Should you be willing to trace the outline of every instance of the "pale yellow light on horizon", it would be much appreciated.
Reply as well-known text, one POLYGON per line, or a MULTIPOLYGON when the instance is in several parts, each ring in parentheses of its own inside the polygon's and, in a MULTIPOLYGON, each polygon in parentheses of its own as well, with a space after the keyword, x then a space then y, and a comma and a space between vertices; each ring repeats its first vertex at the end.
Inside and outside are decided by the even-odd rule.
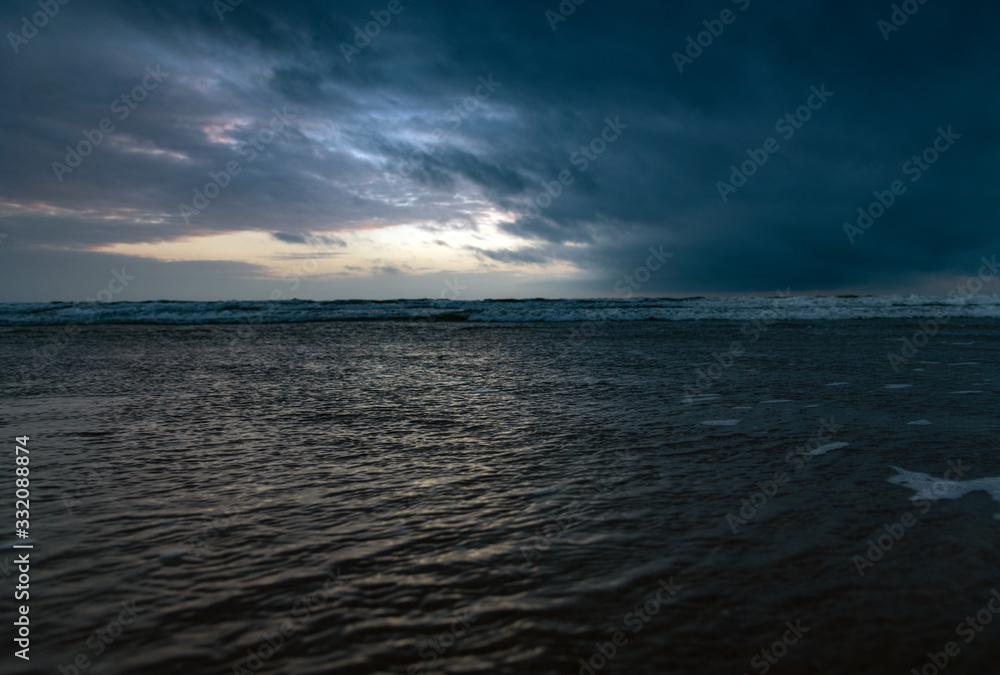
POLYGON ((499 230, 496 225, 503 220, 503 214, 493 213, 486 219, 477 213, 478 230, 455 222, 432 227, 409 224, 370 229, 317 233, 305 244, 294 244, 281 241, 266 232, 248 231, 182 238, 166 242, 146 243, 119 243, 92 249, 100 252, 173 261, 233 261, 259 265, 266 270, 265 276, 277 278, 302 272, 304 261, 311 261, 307 268, 310 275, 363 277, 379 274, 388 268, 394 268, 405 274, 426 274, 444 271, 459 273, 491 272, 568 274, 577 271, 572 265, 563 262, 526 266, 481 259, 472 249, 494 250, 504 248, 517 249, 524 246, 524 242, 499 230), (344 241, 346 246, 326 243, 321 239, 326 234, 344 241))

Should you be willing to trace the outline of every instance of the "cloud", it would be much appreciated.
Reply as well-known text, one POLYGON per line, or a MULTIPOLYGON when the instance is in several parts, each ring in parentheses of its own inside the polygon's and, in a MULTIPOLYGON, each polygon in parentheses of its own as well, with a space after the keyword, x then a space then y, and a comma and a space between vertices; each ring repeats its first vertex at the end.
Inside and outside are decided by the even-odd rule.
POLYGON ((306 236, 301 234, 278 232, 274 232, 270 235, 275 239, 284 243, 297 244, 306 244, 306 236))
POLYGON ((322 249, 328 248, 332 246, 343 247, 347 247, 347 242, 341 238, 331 235, 323 235, 281 232, 272 232, 271 237, 276 240, 284 243, 296 245, 307 245, 322 249))
MULTIPOLYGON (((1000 153, 995 149, 997 100, 990 37, 1000 29, 1000 7, 986 3, 928 3, 886 42, 876 24, 890 10, 860 0, 753 3, 680 74, 672 57, 718 13, 695 3, 586 3, 553 32, 539 4, 525 0, 483 3, 429 2, 412 4, 348 64, 340 48, 372 9, 365 3, 246 1, 220 19, 208 1, 166 0, 155 4, 94 0, 83 13, 69 5, 0 69, 5 104, 0 111, 0 232, 11 235, 1 246, 22 250, 71 288, 91 282, 80 265, 61 266, 63 252, 244 231, 262 232, 283 245, 345 250, 345 232, 406 225, 437 231, 491 232, 500 212, 506 240, 460 249, 485 266, 569 263, 580 270, 579 289, 596 289, 642 262, 642 250, 665 243, 678 255, 642 289, 648 293, 765 291, 788 287, 818 290, 914 287, 1000 249, 993 182, 1000 153), (902 173, 902 165, 933 143, 938 127, 951 125, 962 137, 852 246, 842 228, 902 173), (781 147, 724 203, 717 186, 773 136, 781 147), (835 95, 787 140, 774 125, 806 103, 811 87, 825 84, 835 95), (111 103, 141 84, 149 66, 170 74, 122 119, 111 103), (60 183, 53 170, 108 118, 115 126, 60 183), (293 122, 256 149, 277 108, 294 110, 293 122), (595 153, 608 116, 629 125, 620 138, 595 153), (529 214, 564 170, 574 179, 533 218, 529 214), (486 99, 464 110, 487 74, 503 84, 486 99), (219 193, 187 220, 179 209, 197 198, 197 191, 219 193), (227 180, 216 178, 234 161, 241 170, 227 180)), ((18 26, 24 9, 10 3, 0 9, 0 25, 18 26)), ((165 276, 149 297, 171 292, 173 281, 165 276)), ((255 288, 241 267, 231 283, 255 288)))
POLYGON ((535 264, 542 264, 553 259, 554 256, 545 252, 533 248, 511 249, 487 250, 474 247, 467 247, 478 255, 484 258, 499 262, 530 265, 535 264))

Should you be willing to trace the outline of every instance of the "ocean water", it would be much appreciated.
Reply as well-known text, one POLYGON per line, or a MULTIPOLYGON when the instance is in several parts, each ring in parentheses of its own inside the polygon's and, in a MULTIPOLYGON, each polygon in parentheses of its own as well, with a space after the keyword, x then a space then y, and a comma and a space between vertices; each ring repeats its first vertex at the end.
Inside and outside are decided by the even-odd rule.
POLYGON ((317 312, 369 312, 311 320, 308 307, 171 303, 3 306, 0 312, 0 426, 10 447, 15 436, 30 436, 31 539, 13 538, 14 489, 0 490, 0 512, 6 514, 0 558, 6 673, 482 673, 888 673, 933 672, 947 658, 947 673, 991 674, 999 661, 1000 585, 999 320, 989 297, 950 307, 947 324, 926 330, 945 302, 903 299, 789 299, 779 314, 762 315, 773 301, 565 301, 553 322, 553 305, 404 303, 330 304, 317 312), (31 662, 13 658, 14 543, 31 548, 31 662), (602 321, 582 321, 587 311, 607 314, 602 321))

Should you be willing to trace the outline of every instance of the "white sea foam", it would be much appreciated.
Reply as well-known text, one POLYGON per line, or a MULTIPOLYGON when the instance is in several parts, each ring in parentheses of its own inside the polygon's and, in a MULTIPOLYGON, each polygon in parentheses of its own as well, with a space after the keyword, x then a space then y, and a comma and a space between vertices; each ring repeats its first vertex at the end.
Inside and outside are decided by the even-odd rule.
POLYGON ((840 449, 849 445, 847 442, 832 442, 811 450, 804 454, 810 456, 817 456, 825 454, 833 450, 840 449))
MULTIPOLYGON (((970 493, 981 491, 987 492, 996 501, 1000 504, 1000 477, 990 477, 961 481, 954 481, 937 478, 929 474, 910 471, 893 466, 898 474, 889 478, 888 482, 910 488, 916 492, 910 500, 920 500, 935 501, 941 499, 958 499, 970 493)), ((1000 512, 993 517, 1000 519, 1000 512)))
POLYGON ((952 318, 1000 318, 1000 296, 979 294, 961 300, 920 296, 874 296, 851 298, 820 296, 708 298, 683 299, 655 298, 563 300, 501 300, 459 301, 425 299, 378 302, 350 300, 330 301, 291 300, 270 302, 233 301, 219 302, 182 302, 178 301, 87 303, 0 303, 0 325, 35 325, 79 323, 164 324, 259 324, 349 320, 427 320, 494 322, 644 321, 649 320, 678 321, 716 320, 757 321, 766 312, 773 312, 778 321, 881 319, 907 320, 938 317, 944 307, 952 318))
POLYGON ((716 394, 705 394, 703 395, 699 395, 686 397, 681 401, 684 403, 691 403, 708 402, 716 400, 720 398, 720 395, 716 394))

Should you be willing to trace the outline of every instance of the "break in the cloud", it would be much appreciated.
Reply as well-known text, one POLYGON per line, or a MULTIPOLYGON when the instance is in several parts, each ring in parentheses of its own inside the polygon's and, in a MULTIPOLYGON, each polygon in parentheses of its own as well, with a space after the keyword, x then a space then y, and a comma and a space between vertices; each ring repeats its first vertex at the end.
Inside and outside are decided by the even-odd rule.
POLYGON ((0 8, 3 105, 0 126, 0 298, 14 300, 82 299, 121 266, 137 269, 132 298, 262 298, 289 274, 305 278, 300 298, 437 296, 446 280, 459 275, 468 297, 613 295, 614 282, 644 263, 650 246, 675 254, 641 289, 648 295, 795 291, 934 291, 1000 249, 993 192, 998 162, 993 36, 1000 27, 1000 9, 988 3, 902 2, 915 13, 893 15, 892 3, 720 0, 716 3, 565 2, 245 1, 69 2, 42 23, 37 2, 17 0, 0 8), (899 180, 906 189, 863 234, 842 227, 899 180), (367 44, 354 31, 379 18, 386 24, 367 44), (743 184, 730 167, 746 162, 753 173, 743 184), (938 145, 906 170, 906 161, 938 145))

